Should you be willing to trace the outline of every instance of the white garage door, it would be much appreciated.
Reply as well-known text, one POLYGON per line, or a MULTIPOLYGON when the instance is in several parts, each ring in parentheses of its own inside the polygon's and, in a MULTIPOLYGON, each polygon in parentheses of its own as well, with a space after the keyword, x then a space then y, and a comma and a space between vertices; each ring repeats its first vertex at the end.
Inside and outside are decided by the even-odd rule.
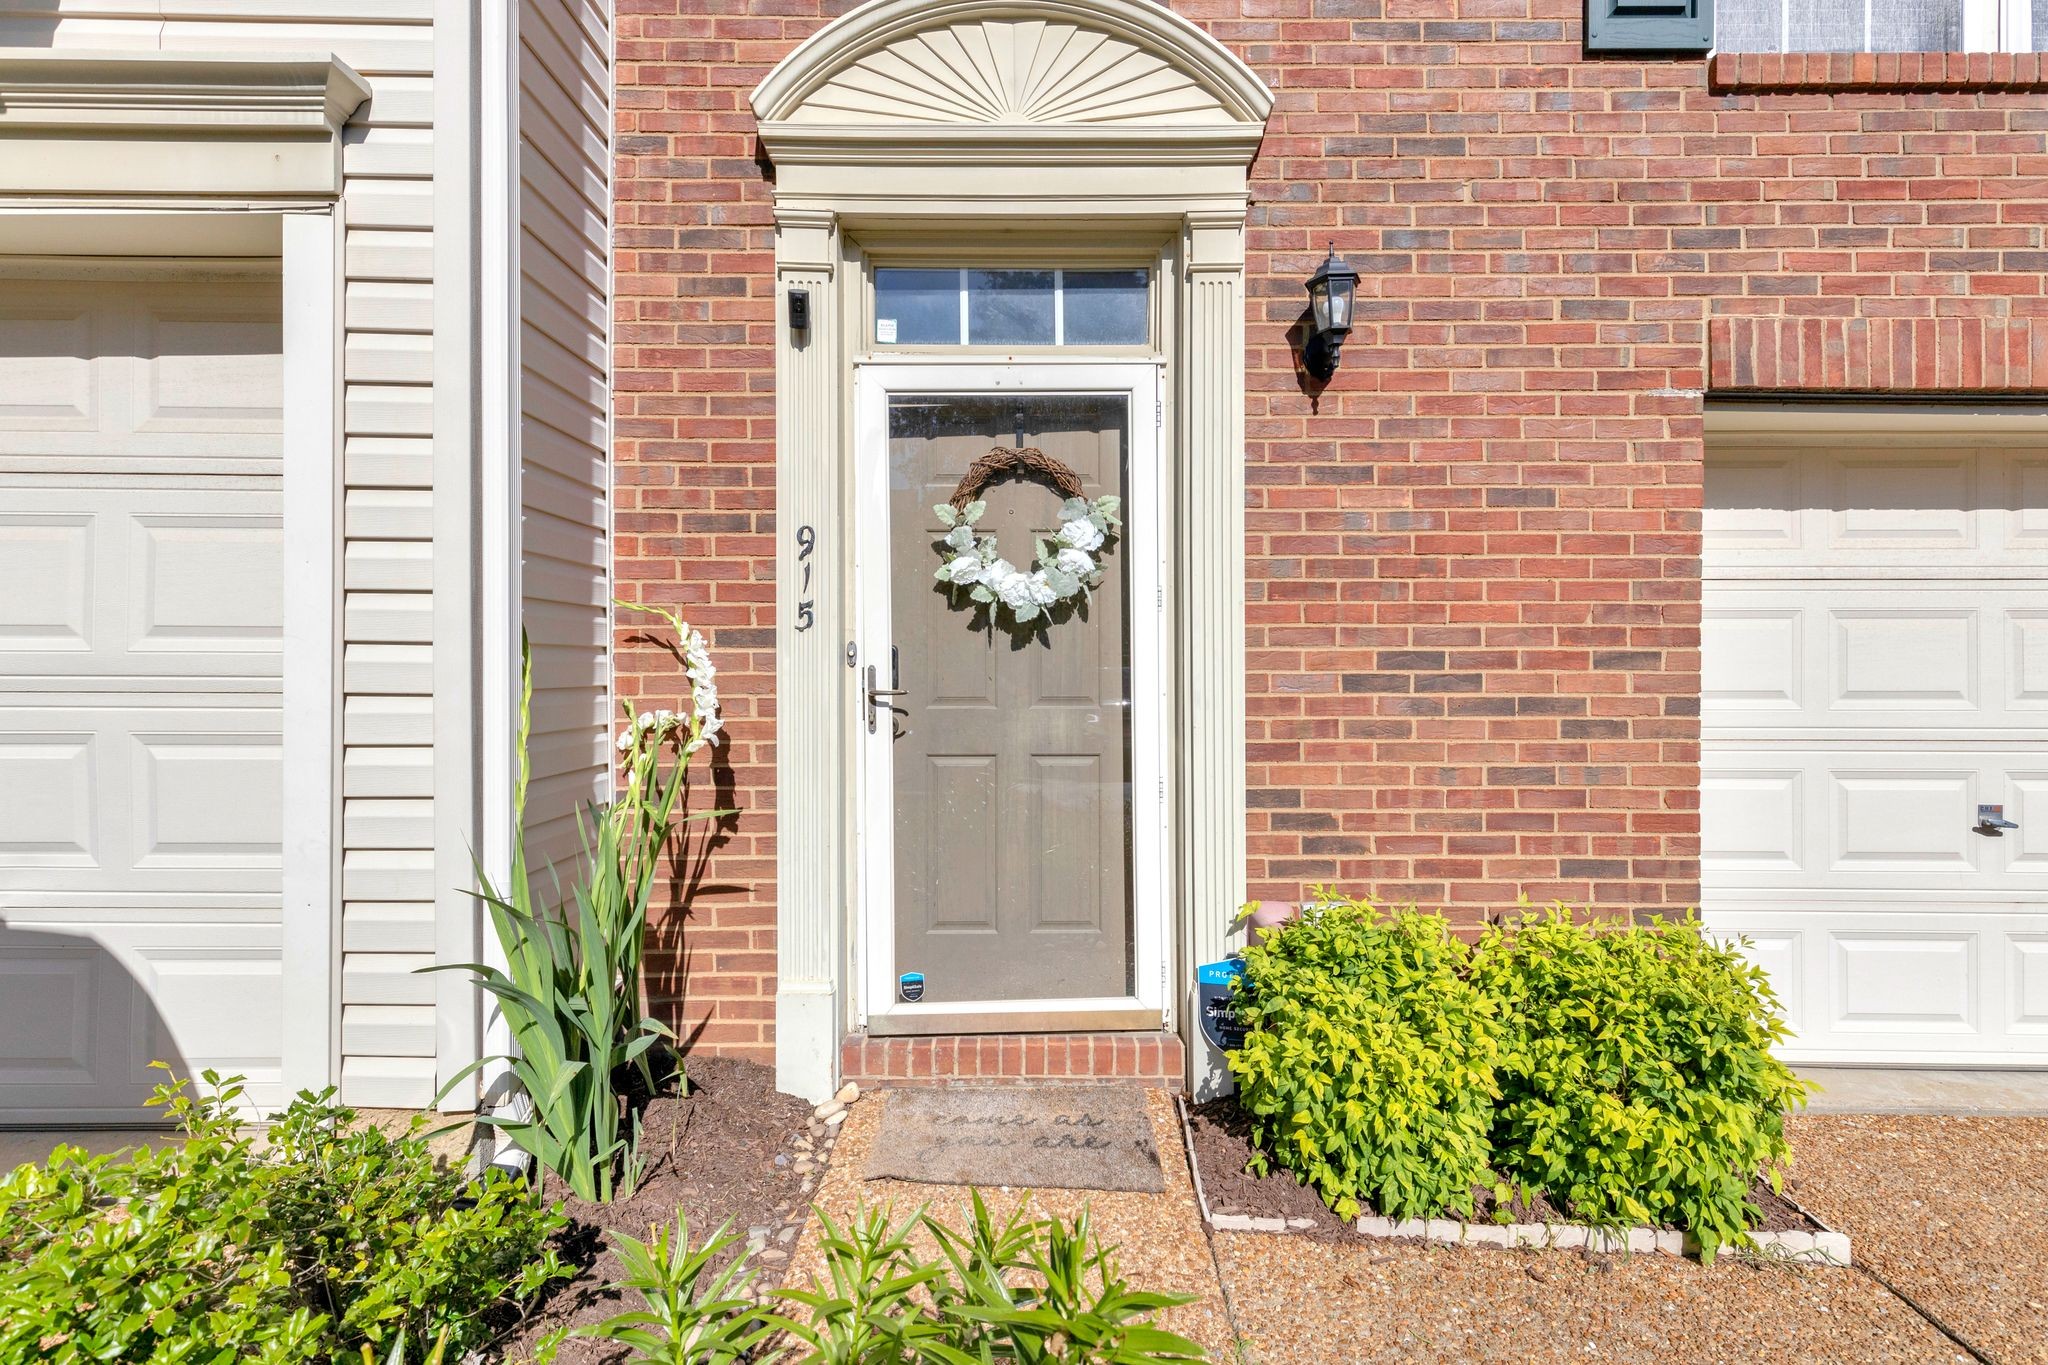
POLYGON ((249 1075, 257 1103, 277 1102, 282 1009, 280 965, 280 311, 276 278, 167 276, 50 278, 16 266, 0 275, 0 1122, 116 1122, 138 1118, 159 1058, 190 1074, 208 1067, 249 1075))
POLYGON ((1711 926, 1748 935, 1786 1003, 1799 1040, 1790 1055, 1809 1061, 2048 1064, 2048 447, 1944 444, 1909 448, 1850 436, 1823 447, 1721 449, 1709 455, 1707 477, 1702 810, 1704 905, 1711 926), (1979 804, 2001 805, 2017 830, 1978 830, 1979 804))

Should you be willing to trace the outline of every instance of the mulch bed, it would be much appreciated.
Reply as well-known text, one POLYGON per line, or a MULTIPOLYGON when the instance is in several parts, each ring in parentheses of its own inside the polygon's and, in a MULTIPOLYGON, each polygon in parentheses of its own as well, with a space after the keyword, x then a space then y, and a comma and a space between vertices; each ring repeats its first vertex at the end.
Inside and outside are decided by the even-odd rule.
MULTIPOLYGON (((554 1239, 559 1256, 580 1270, 575 1280, 559 1282, 534 1313, 486 1356, 514 1364, 531 1359, 534 1345, 550 1329, 596 1322, 643 1305, 635 1292, 620 1294, 606 1288, 623 1271, 604 1234, 615 1229, 645 1241, 652 1226, 673 1223, 679 1210, 687 1217, 692 1245, 700 1244, 726 1222, 744 1240, 750 1232, 766 1246, 751 1259, 759 1290, 779 1286, 823 1168, 822 1152, 811 1157, 818 1169, 800 1173, 812 1110, 804 1100, 776 1091, 771 1068, 737 1058, 689 1058, 689 1094, 652 1100, 643 1114, 642 1151, 649 1168, 631 1198, 597 1206, 575 1198, 550 1175, 545 1193, 549 1201, 560 1201, 571 1222, 554 1239)), ((557 1359, 565 1365, 610 1365, 630 1358, 626 1346, 573 1339, 563 1344, 557 1359)))
MULTIPOLYGON (((1313 1189, 1299 1183, 1291 1173, 1277 1167, 1265 1176, 1250 1175, 1245 1167, 1254 1152, 1250 1120, 1232 1096, 1188 1107, 1189 1125, 1195 1162, 1211 1213, 1286 1219, 1297 1234, 1355 1241, 1366 1240, 1351 1221, 1340 1219, 1313 1189)), ((1758 1181, 1751 1194, 1763 1215, 1761 1229, 1776 1231, 1820 1231, 1820 1225, 1758 1181)), ((1577 1221, 1541 1196, 1532 1205, 1517 1201, 1509 1209, 1512 1223, 1564 1223, 1577 1221)), ((1473 1222, 1492 1222, 1492 1190, 1475 1190, 1476 1212, 1473 1222)))

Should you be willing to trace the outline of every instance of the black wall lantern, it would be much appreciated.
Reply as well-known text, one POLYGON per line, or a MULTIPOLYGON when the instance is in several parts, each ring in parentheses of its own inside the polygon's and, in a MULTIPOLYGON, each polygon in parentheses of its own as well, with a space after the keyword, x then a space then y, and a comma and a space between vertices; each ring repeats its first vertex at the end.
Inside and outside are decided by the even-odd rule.
POLYGON ((1357 272, 1336 255, 1332 244, 1327 257, 1306 283, 1311 302, 1314 329, 1303 347, 1303 365, 1318 381, 1327 382, 1337 370, 1342 346, 1352 327, 1357 272))

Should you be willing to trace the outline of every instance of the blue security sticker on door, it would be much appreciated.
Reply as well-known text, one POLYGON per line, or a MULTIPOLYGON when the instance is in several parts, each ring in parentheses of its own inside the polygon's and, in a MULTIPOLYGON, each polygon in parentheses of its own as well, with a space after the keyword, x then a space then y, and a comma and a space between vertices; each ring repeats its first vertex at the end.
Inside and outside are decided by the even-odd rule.
POLYGON ((1233 1051, 1242 1045, 1246 1032, 1230 1003, 1233 984, 1243 973, 1243 961, 1237 957, 1222 961, 1200 965, 1197 970, 1198 1004, 1202 1031, 1213 1046, 1222 1051, 1233 1051))
POLYGON ((904 1002, 914 1003, 920 1000, 924 994, 925 984, 924 974, 920 972, 905 972, 899 978, 899 996, 904 1002))

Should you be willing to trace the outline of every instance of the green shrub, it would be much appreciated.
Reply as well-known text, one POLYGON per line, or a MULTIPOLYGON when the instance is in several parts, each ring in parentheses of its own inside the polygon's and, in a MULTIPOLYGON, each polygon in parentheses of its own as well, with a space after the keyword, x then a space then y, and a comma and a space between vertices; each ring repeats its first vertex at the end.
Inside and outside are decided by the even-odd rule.
POLYGON ((709 1264, 735 1243, 723 1230, 705 1247, 691 1252, 683 1223, 672 1240, 662 1228, 650 1245, 619 1237, 626 1286, 637 1290, 647 1307, 556 1336, 541 1347, 539 1359, 551 1362, 561 1336, 595 1337, 629 1344, 635 1365, 726 1365, 743 1359, 769 1365, 1181 1365, 1206 1359, 1199 1344, 1154 1325, 1156 1312, 1190 1299, 1134 1290, 1119 1275, 1113 1251, 1099 1244, 1085 1212, 1073 1223, 1015 1215, 999 1225, 976 1193, 970 1228, 959 1233, 920 1211, 898 1222, 885 1211, 867 1210, 843 1229, 820 1212, 823 1277, 776 1295, 793 1311, 777 1313, 742 1296, 752 1276, 743 1254, 715 1275, 709 1264))
POLYGON ((1756 1222, 1758 1213, 1748 1194, 1760 1171, 1777 1189, 1789 1154, 1782 1119, 1787 1108, 1803 1102, 1806 1088, 1769 1050, 1786 1032, 1766 976, 1736 949, 1705 937, 1694 919, 1632 927, 1579 923, 1563 907, 1488 931, 1474 957, 1472 982, 1496 1002, 1506 1029, 1497 1072, 1502 1092, 1493 1127, 1494 1160, 1501 1174, 1526 1189, 1540 1190, 1588 1222, 1674 1224, 1695 1234, 1705 1259, 1756 1222))
POLYGON ((159 1088, 155 1098, 183 1127, 183 1143, 96 1158, 76 1148, 60 1148, 44 1166, 22 1165, 0 1182, 0 1364, 121 1360, 205 1363, 330 1361, 373 1344, 380 1356, 399 1341, 442 1342, 451 1354, 487 1339, 490 1310, 525 1297, 563 1270, 540 1248, 561 1221, 520 1187, 498 1180, 479 1188, 434 1168, 424 1137, 351 1130, 352 1111, 302 1095, 273 1128, 274 1150, 261 1151, 240 1130, 241 1087, 207 1074, 208 1093, 192 1097, 181 1082, 159 1088))
POLYGON ((1470 950, 1437 917, 1408 911, 1385 917, 1375 906, 1317 890, 1319 906, 1247 950, 1232 1002, 1249 1032, 1228 1060, 1256 1138, 1255 1170, 1264 1174, 1267 1156, 1316 1190, 1339 1215, 1349 1219, 1365 1201, 1390 1218, 1473 1211, 1473 1190, 1487 1179, 1498 1028, 1492 1003, 1464 980, 1470 950))

